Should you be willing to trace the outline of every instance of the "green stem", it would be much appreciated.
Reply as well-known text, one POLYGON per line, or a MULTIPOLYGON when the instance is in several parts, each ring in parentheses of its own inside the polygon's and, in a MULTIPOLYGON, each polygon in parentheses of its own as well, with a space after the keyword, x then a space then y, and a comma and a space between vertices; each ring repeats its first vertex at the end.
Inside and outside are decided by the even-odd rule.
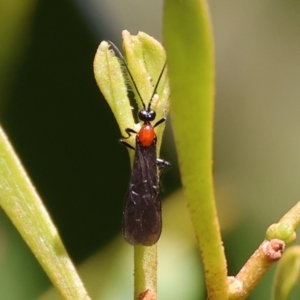
POLYGON ((135 246, 134 249, 134 300, 143 299, 141 298, 142 294, 145 298, 146 293, 149 299, 156 299, 157 289, 157 244, 150 247, 140 246, 135 246))
POLYGON ((300 201, 290 210, 280 219, 279 223, 287 223, 289 224, 295 229, 299 226, 300 222, 300 201))

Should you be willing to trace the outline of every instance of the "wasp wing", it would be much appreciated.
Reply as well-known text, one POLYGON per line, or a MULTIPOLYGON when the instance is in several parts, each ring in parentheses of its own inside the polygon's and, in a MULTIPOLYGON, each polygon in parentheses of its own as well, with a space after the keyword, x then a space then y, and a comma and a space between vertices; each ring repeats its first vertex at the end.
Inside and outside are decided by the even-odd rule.
POLYGON ((157 170, 156 155, 156 142, 147 147, 142 146, 137 138, 134 162, 131 175, 129 190, 126 197, 123 215, 123 233, 127 242, 133 245, 141 245, 150 246, 156 243, 160 236, 162 227, 161 208, 161 202, 159 196, 159 179, 157 170))

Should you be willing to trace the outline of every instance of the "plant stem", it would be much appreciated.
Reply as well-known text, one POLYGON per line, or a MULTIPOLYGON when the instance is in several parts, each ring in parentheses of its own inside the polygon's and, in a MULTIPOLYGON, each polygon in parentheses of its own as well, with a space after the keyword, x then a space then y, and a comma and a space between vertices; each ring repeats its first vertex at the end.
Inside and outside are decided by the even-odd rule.
POLYGON ((285 243, 283 241, 274 239, 270 241, 264 240, 257 250, 253 254, 246 263, 240 271, 235 277, 229 285, 229 300, 241 300, 246 299, 257 284, 268 270, 273 263, 280 259, 283 251, 285 247, 285 243))
POLYGON ((134 246, 134 300, 143 299, 147 299, 149 298, 153 300, 157 298, 156 293, 157 295, 157 244, 150 247, 140 246, 134 246))

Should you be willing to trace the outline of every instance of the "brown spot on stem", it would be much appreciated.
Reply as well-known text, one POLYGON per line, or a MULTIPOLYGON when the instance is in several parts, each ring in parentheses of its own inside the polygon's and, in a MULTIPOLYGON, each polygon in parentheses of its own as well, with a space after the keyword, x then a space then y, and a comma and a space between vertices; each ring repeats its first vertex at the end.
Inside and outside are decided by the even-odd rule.
POLYGON ((147 289, 147 290, 139 294, 139 295, 138 299, 141 300, 156 300, 156 294, 153 290, 147 289))
POLYGON ((273 239, 269 241, 264 245, 263 250, 267 258, 271 263, 280 259, 285 248, 285 244, 284 241, 277 239, 273 239))

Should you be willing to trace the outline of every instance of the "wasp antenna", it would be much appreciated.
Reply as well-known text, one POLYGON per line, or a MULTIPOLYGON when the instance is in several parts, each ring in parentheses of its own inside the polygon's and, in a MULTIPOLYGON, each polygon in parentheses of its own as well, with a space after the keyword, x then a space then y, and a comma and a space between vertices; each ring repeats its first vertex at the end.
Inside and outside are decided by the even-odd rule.
POLYGON ((117 57, 118 58, 119 58, 122 64, 125 68, 128 74, 135 89, 137 93, 137 94, 141 101, 144 109, 146 109, 145 103, 144 102, 139 91, 131 73, 127 64, 124 57, 120 51, 114 43, 110 41, 107 41, 107 42, 117 57))
POLYGON ((149 111, 151 107, 152 101, 154 97, 155 93, 156 95, 157 89, 163 74, 166 67, 166 62, 165 62, 159 76, 155 86, 152 94, 148 104, 147 110, 149 111))

